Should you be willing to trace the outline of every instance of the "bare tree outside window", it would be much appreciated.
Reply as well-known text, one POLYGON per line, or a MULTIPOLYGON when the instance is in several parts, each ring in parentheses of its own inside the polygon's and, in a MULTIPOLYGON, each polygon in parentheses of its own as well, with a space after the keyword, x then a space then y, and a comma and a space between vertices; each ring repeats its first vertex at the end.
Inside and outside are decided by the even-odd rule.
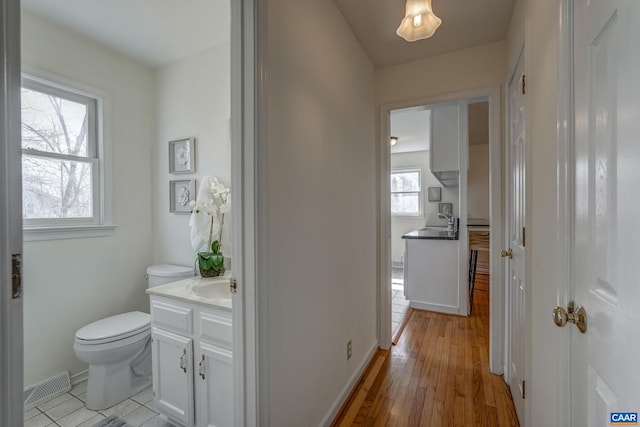
POLYGON ((94 214, 93 194, 94 190, 93 168, 97 167, 95 151, 95 137, 92 137, 90 127, 91 99, 71 94, 67 98, 54 89, 49 93, 23 86, 22 90, 23 214, 25 219, 93 218, 94 214))

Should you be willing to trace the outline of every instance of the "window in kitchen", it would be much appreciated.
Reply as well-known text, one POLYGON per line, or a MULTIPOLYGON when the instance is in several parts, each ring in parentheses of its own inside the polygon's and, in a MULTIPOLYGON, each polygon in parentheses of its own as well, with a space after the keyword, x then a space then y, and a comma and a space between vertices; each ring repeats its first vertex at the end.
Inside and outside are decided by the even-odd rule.
POLYGON ((423 172, 419 169, 405 169, 401 170, 393 170, 391 173, 391 212, 393 216, 423 216, 423 206, 422 183, 421 176, 423 172))

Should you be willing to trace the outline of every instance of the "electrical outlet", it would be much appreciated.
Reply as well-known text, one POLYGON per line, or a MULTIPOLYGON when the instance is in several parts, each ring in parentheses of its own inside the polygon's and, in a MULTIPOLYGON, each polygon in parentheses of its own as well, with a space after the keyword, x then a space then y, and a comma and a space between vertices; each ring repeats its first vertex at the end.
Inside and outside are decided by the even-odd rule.
POLYGON ((347 360, 349 360, 351 358, 352 354, 352 342, 350 339, 347 343, 347 360))

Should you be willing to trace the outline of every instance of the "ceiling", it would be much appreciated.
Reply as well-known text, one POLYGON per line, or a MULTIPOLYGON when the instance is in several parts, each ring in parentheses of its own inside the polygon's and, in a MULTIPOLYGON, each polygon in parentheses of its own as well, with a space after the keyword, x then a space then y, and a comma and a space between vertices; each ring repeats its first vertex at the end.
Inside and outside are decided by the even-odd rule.
POLYGON ((431 111, 425 106, 390 111, 390 135, 398 138, 397 143, 390 148, 391 154, 429 150, 430 137, 430 121, 431 111))
POLYGON ((195 54, 214 46, 230 40, 230 0, 191 0, 185 1, 163 0, 21 0, 22 7, 44 17, 152 67, 160 67, 195 54))
POLYGON ((513 6, 515 0, 431 0, 434 13, 442 19, 442 24, 431 38, 410 43, 397 36, 395 32, 404 14, 405 0, 334 0, 344 17, 376 67, 383 67, 416 60, 445 53, 477 46, 506 39, 513 6))

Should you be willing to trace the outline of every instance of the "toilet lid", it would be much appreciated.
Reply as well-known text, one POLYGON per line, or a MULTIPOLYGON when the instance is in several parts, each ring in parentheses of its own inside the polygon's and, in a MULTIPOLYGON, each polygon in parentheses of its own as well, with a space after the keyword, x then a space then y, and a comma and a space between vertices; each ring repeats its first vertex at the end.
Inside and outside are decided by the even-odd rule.
POLYGON ((103 341, 114 338, 125 338, 136 334, 150 328, 150 314, 135 311, 133 312, 125 313, 102 319, 94 322, 80 329, 76 333, 76 338, 85 341, 103 341))

